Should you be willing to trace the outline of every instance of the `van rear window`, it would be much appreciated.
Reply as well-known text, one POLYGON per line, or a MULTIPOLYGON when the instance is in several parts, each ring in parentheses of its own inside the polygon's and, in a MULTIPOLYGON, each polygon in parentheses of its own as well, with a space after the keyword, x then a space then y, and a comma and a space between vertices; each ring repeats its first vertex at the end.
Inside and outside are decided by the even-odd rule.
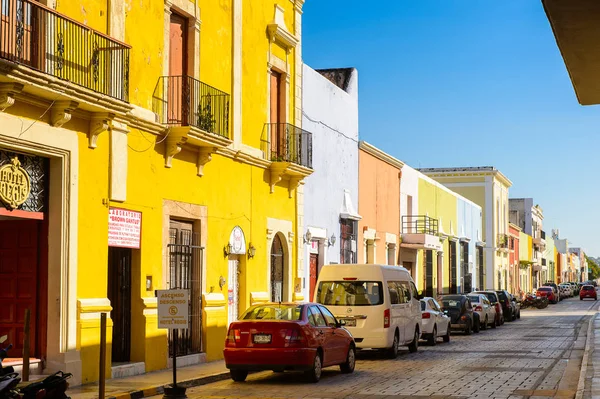
POLYGON ((321 281, 318 287, 317 296, 317 302, 324 305, 335 306, 373 306, 383 304, 383 299, 382 282, 368 281, 321 281))

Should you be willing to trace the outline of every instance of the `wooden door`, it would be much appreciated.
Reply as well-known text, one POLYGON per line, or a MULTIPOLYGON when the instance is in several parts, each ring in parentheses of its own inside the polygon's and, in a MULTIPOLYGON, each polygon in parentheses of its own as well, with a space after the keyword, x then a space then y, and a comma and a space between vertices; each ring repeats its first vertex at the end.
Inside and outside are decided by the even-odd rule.
POLYGON ((287 296, 285 293, 286 288, 284 283, 285 279, 284 266, 284 258, 283 246, 280 238, 277 234, 273 240, 271 251, 271 302, 281 302, 285 301, 287 296))
MULTIPOLYGON (((23 348, 24 332, 24 317, 26 309, 30 309, 30 356, 42 356, 37 353, 39 346, 35 345, 38 328, 46 328, 37 325, 38 299, 38 292, 43 290, 38 290, 39 252, 39 221, 19 220, 17 221, 0 221, 0 281, 2 285, 0 292, 0 336, 8 334, 8 343, 14 344, 10 354, 16 357, 20 357, 23 348)), ((44 280, 41 284, 48 284, 44 280)))
POLYGON ((279 158, 284 155, 283 151, 285 147, 285 127, 283 124, 284 121, 282 115, 282 95, 281 84, 282 76, 279 72, 272 71, 270 77, 270 108, 271 138, 270 136, 271 146, 272 158, 279 158))
POLYGON ((316 254, 310 254, 310 265, 309 278, 310 296, 308 300, 312 302, 314 295, 314 291, 316 286, 318 275, 318 255, 316 254))
POLYGON ((186 125, 189 118, 189 86, 187 80, 187 58, 186 54, 187 44, 187 19, 177 14, 171 14, 170 21, 169 48, 169 71, 168 100, 168 119, 170 123, 186 125))
POLYGON ((130 362, 131 323, 131 249, 127 248, 123 248, 109 247, 108 272, 108 297, 112 305, 111 318, 113 323, 112 346, 112 362, 130 362))

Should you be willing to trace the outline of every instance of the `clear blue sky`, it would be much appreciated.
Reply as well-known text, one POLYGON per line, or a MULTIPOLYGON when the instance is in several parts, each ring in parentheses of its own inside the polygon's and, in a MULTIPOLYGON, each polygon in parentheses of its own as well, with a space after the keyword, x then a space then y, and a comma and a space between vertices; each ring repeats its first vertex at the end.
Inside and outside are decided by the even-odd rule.
POLYGON ((360 137, 414 167, 495 166, 513 181, 510 197, 532 197, 545 211, 544 229, 549 235, 551 228, 559 228, 561 238, 568 238, 573 246, 583 246, 591 256, 600 256, 600 244, 597 233, 600 225, 599 199, 600 111, 597 106, 579 106, 540 0, 506 0, 499 2, 483 0, 403 0, 376 3, 354 0, 340 2, 329 0, 306 0, 303 17, 303 60, 313 68, 356 67, 359 75, 360 137))

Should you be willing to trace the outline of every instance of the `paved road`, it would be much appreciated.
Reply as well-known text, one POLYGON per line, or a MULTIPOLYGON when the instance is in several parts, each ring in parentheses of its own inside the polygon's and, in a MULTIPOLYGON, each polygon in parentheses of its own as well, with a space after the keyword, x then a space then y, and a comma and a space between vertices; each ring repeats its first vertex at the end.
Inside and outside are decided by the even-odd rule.
POLYGON ((521 319, 498 328, 469 336, 453 335, 450 344, 439 343, 436 347, 421 346, 418 353, 410 354, 404 350, 396 360, 387 360, 366 353, 359 357, 354 375, 342 375, 337 367, 324 370, 322 380, 317 384, 304 383, 300 374, 263 372, 250 375, 245 383, 235 383, 229 380, 189 389, 188 396, 194 398, 350 398, 356 399, 433 397, 434 398, 575 398, 589 319, 595 313, 598 303, 593 301, 583 301, 576 298, 566 300, 542 310, 523 310, 521 319))

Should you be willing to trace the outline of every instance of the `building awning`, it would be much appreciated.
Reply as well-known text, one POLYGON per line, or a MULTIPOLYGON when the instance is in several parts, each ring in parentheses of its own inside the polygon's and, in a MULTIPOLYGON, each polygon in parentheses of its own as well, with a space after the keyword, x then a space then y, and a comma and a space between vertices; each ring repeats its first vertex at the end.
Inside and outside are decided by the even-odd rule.
POLYGON ((580 105, 587 105, 600 104, 600 1, 596 0, 542 0, 543 6, 553 31, 559 49, 563 58, 580 105))
POLYGON ((344 189, 344 195, 342 207, 340 213, 340 218, 354 220, 358 221, 362 219, 362 218, 355 209, 353 205, 352 200, 350 196, 350 190, 344 189))
POLYGON ((404 243, 404 242, 400 244, 401 248, 403 248, 419 250, 429 250, 442 251, 443 249, 442 245, 441 244, 419 243, 404 243))

